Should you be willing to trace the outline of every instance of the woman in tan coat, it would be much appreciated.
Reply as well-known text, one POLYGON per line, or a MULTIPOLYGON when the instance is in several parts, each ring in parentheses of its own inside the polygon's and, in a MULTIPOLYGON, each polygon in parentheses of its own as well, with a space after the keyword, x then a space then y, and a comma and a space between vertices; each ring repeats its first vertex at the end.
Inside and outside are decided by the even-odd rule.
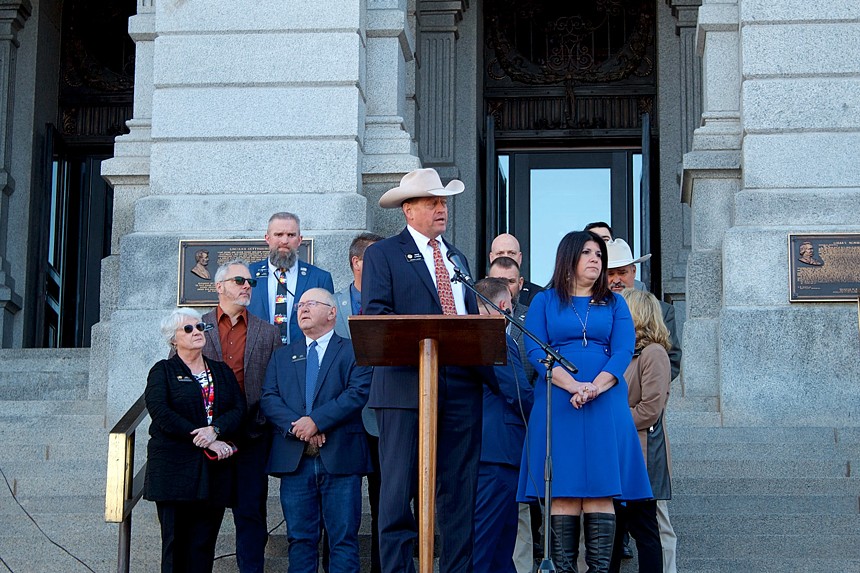
MULTIPOLYGON (((634 324, 636 339, 634 356, 624 375, 628 385, 628 402, 639 437, 655 499, 616 505, 616 512, 619 522, 625 523, 637 545, 640 573, 663 573, 662 550, 657 519, 657 499, 668 499, 671 495, 668 459, 668 446, 663 429, 663 418, 671 380, 671 366, 667 351, 671 348, 670 335, 662 319, 662 312, 657 300, 651 293, 626 288, 622 294, 628 304, 634 324)), ((624 527, 618 527, 610 572, 617 572, 620 566, 621 554, 621 543, 624 527)))

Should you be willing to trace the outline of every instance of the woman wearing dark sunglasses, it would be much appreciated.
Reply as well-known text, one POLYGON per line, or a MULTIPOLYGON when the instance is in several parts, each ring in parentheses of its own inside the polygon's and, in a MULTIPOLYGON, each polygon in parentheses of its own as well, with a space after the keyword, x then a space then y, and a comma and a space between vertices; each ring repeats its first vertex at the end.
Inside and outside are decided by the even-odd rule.
POLYGON ((203 357, 206 325, 197 310, 179 307, 161 322, 161 332, 175 353, 171 358, 157 362, 149 372, 144 397, 151 419, 144 497, 155 502, 162 532, 162 572, 211 572, 218 533, 226 507, 232 507, 235 494, 235 466, 229 458, 235 452, 229 440, 238 435, 245 409, 245 400, 232 371, 225 363, 203 357))

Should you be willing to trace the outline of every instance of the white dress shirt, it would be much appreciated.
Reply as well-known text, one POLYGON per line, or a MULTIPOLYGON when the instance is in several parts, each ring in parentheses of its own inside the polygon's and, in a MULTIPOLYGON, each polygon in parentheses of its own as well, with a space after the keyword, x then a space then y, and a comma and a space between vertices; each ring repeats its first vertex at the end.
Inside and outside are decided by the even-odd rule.
MULTIPOLYGON (((430 239, 408 225, 407 229, 418 247, 421 254, 428 269, 433 282, 437 289, 435 263, 433 255, 433 249, 429 244, 430 239)), ((458 315, 465 315, 469 313, 466 311, 464 295, 465 287, 459 283, 452 283, 452 290, 454 298, 455 306, 458 315)), ((454 276, 454 265, 447 257, 448 248, 440 236, 436 238, 438 242, 443 261, 448 272, 449 276, 454 276)))
MULTIPOLYGON (((320 365, 322 361, 328 345, 334 333, 334 328, 316 340, 317 344, 317 352, 320 365)), ((306 336, 305 335, 306 343, 306 351, 308 350, 310 345, 314 340, 306 336)))
MULTIPOLYGON (((298 258, 296 261, 286 272, 286 286, 288 291, 287 300, 287 315, 288 323, 293 311, 294 298, 293 296, 296 291, 298 272, 298 258)), ((275 299, 277 292, 278 279, 276 275, 278 268, 273 266, 270 260, 268 261, 269 273, 267 278, 268 282, 269 312, 269 323, 274 325, 275 307, 275 299)))

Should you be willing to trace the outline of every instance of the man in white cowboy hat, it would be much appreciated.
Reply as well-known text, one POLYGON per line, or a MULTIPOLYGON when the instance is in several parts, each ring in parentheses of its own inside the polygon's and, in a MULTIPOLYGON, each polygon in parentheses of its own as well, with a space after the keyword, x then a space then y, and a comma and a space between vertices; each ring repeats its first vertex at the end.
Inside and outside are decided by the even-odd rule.
MULTIPOLYGON (((635 283, 636 273, 636 264, 649 260, 652 257, 650 253, 634 259, 629 245, 622 239, 618 238, 606 242, 608 257, 607 281, 611 290, 619 293, 625 288, 638 288, 635 283)), ((669 352, 673 379, 680 373, 681 350, 677 336, 674 306, 659 300, 661 307, 664 321, 671 335, 672 348, 669 352)))
MULTIPOLYGON (((476 298, 460 284, 451 284, 454 269, 446 254, 457 249, 442 237, 448 223, 448 197, 464 192, 464 184, 456 179, 444 185, 435 169, 419 169, 404 175, 399 186, 389 190, 378 200, 381 207, 402 210, 407 227, 399 234, 369 246, 364 254, 362 297, 362 312, 368 315, 393 314, 478 314, 476 298)), ((473 542, 473 524, 482 428, 482 381, 493 385, 495 377, 483 378, 483 370, 458 367, 442 367, 438 379, 439 407, 438 432, 437 505, 441 549, 439 573, 465 573, 472 570, 473 542)), ((414 573, 413 548, 418 529, 410 505, 417 492, 418 371, 413 367, 375 367, 368 406, 376 410, 379 430, 380 471, 383 491, 379 509, 380 559, 383 573, 414 573)))
MULTIPOLYGON (((611 290, 619 293, 626 288, 635 288, 634 283, 636 275, 636 264, 650 259, 651 254, 647 254, 635 259, 628 244, 622 238, 606 241, 608 262, 607 267, 607 280, 611 290)), ((667 502, 660 499, 657 503, 657 513, 661 544, 663 548, 664 573, 676 573, 676 551, 677 537, 669 519, 667 502)), ((680 369, 681 351, 677 337, 675 315, 673 306, 662 301, 658 301, 661 307, 664 322, 669 330, 672 346, 668 353, 671 366, 671 375, 673 379, 679 374, 680 369)))

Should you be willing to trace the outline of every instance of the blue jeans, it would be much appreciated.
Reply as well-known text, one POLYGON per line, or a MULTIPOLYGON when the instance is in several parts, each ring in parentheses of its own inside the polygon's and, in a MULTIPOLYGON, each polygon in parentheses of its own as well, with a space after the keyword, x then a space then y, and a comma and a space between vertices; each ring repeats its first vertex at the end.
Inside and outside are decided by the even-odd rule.
POLYGON ((289 573, 317 573, 319 557, 318 552, 321 524, 325 527, 329 539, 330 557, 329 573, 358 573, 360 569, 358 535, 361 517, 361 475, 335 475, 327 472, 320 457, 303 456, 295 472, 281 476, 280 497, 287 528, 289 573))

